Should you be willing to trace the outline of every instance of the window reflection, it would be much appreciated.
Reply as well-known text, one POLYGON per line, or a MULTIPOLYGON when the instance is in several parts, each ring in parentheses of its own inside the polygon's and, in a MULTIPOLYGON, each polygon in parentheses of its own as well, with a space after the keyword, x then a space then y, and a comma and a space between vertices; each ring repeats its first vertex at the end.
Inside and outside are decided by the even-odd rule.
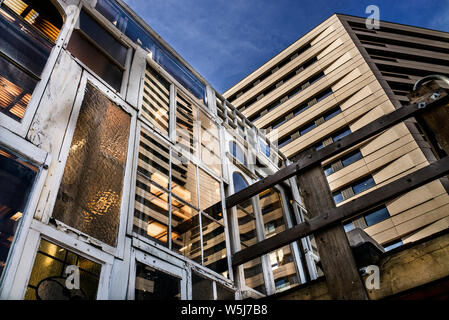
POLYGON ((25 300, 95 300, 96 298, 101 270, 101 265, 84 258, 70 251, 56 245, 45 240, 41 240, 41 244, 37 253, 25 296, 25 300), (66 282, 67 275, 66 271, 68 266, 76 266, 79 271, 80 289, 67 289, 66 282))
POLYGON ((199 114, 201 125, 201 161, 205 164, 210 168, 219 176, 221 176, 222 170, 221 162, 220 147, 218 127, 205 113, 200 110, 199 114))
POLYGON ((16 155, 4 148, 0 147, 0 278, 3 271, 19 224, 26 206, 29 195, 38 171, 38 168, 28 162, 24 159, 16 155))
POLYGON ((226 249, 226 245, 225 230, 223 226, 214 220, 202 215, 202 223, 204 259, 204 265, 213 270, 217 270, 219 267, 217 264, 221 259, 226 258, 227 254, 226 249))
POLYGON ((170 83, 163 78, 151 68, 147 67, 145 75, 142 109, 142 116, 149 121, 162 133, 168 136, 169 134, 170 89, 170 83))
POLYGON ((176 108, 176 143, 182 150, 186 156, 194 155, 198 157, 198 122, 197 107, 185 96, 179 92, 177 93, 176 108))
POLYGON ((192 300, 214 300, 213 287, 213 282, 210 280, 202 277, 198 275, 194 272, 192 272, 192 300))
POLYGON ((137 261, 136 266, 135 298, 135 300, 180 300, 181 298, 180 290, 181 286, 181 280, 170 275, 145 265, 137 261))

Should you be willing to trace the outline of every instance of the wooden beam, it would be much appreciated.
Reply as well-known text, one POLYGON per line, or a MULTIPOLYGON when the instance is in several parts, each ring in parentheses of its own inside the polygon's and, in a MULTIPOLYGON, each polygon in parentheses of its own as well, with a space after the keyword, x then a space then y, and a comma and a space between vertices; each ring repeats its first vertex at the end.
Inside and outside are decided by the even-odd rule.
MULTIPOLYGON (((361 279, 350 245, 343 227, 340 223, 316 232, 314 236, 320 258, 322 268, 324 272, 329 292, 334 299, 343 300, 367 300, 367 294, 361 279)), ((298 176, 298 184, 299 188, 302 192, 302 196, 310 217, 319 217, 323 211, 335 209, 335 205, 327 179, 320 164, 319 164, 298 176)))
MULTIPOLYGON (((440 96, 435 100, 428 98, 426 103, 426 107, 423 109, 419 103, 408 105, 394 111, 377 119, 351 134, 332 144, 318 151, 313 150, 305 152, 301 154, 301 160, 285 167, 274 174, 260 180, 246 188, 226 198, 226 208, 231 208, 240 203, 285 180, 308 170, 319 164, 325 160, 383 131, 409 118, 422 113, 426 113, 434 108, 449 103, 449 94, 443 91, 440 96)), ((221 201, 206 210, 221 210, 221 201)))
POLYGON ((232 258, 232 262, 233 266, 237 266, 246 262, 273 251, 316 232, 330 227, 369 209, 393 199, 403 194, 413 190, 442 177, 449 174, 449 156, 442 159, 397 180, 390 183, 334 209, 323 210, 320 216, 311 219, 304 223, 299 224, 276 235, 260 242, 250 247, 235 253, 232 258))

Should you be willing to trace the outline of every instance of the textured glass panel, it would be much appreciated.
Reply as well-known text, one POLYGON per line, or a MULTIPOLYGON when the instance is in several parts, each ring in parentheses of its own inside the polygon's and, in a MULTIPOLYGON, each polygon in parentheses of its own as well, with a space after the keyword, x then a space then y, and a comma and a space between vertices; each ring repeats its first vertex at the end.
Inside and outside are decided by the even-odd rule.
POLYGON ((168 242, 167 238, 169 221, 169 210, 168 193, 162 189, 151 183, 144 177, 138 173, 137 177, 136 188, 135 206, 133 230, 139 234, 159 241, 166 246, 168 242))
POLYGON ((213 291, 213 282, 198 275, 194 272, 192 272, 192 300, 214 300, 213 291))
POLYGON ((120 214, 120 210, 130 128, 130 116, 93 86, 88 83, 78 119, 56 203, 53 215, 56 219, 112 246, 116 245, 120 214))
POLYGON ((201 209, 204 210, 221 201, 221 190, 219 181, 218 181, 201 169, 199 169, 199 181, 200 197, 201 209))
POLYGON ((147 31, 128 13, 120 6, 112 0, 97 0, 96 9, 107 19, 112 22, 115 26, 133 41, 137 43, 147 50, 152 52, 153 59, 169 73, 187 89, 201 102, 205 102, 205 85, 175 57, 170 53, 147 31))
POLYGON ((177 96, 176 105, 176 140, 177 144, 182 150, 187 155, 193 155, 198 156, 198 124, 197 107, 187 98, 185 96, 178 92, 177 96))
POLYGON ((144 86, 142 109, 142 116, 149 121, 162 133, 169 136, 169 120, 170 116, 169 112, 170 108, 170 84, 150 67, 147 67, 145 75, 144 86))
POLYGON ((169 147, 164 144, 160 143, 160 139, 156 138, 151 132, 143 128, 142 128, 141 132, 138 165, 138 171, 140 174, 163 188, 168 189, 169 181, 169 168, 170 166, 169 147))
POLYGON ((0 147, 0 278, 6 263, 17 228, 20 222, 29 197, 38 169, 22 158, 13 154, 6 149, 0 147))
POLYGON ((205 164, 210 168, 219 176, 221 176, 222 170, 222 163, 220 153, 220 147, 218 127, 204 112, 200 111, 199 115, 201 124, 201 161, 205 164))
POLYGON ((202 216, 203 244, 204 256, 204 265, 213 270, 217 270, 218 268, 217 262, 222 259, 227 257, 226 246, 225 230, 223 226, 215 221, 203 215, 202 216))
POLYGON ((37 253, 24 300, 94 300, 96 297, 101 269, 101 265, 84 258, 76 254, 45 240, 41 240, 41 244, 37 253), (69 289, 66 285, 66 280, 67 276, 66 269, 70 266, 77 266, 79 271, 80 289, 69 289))
POLYGON ((181 281, 174 277, 145 265, 137 261, 136 266, 135 298, 135 300, 180 300, 181 296, 180 295, 181 281))
POLYGON ((100 47, 106 51, 118 62, 123 66, 125 66, 125 64, 127 53, 127 48, 121 44, 108 32, 101 26, 89 15, 85 11, 81 11, 80 16, 80 29, 88 35, 90 39, 96 42, 100 47))
POLYGON ((2 53, 31 72, 38 77, 40 76, 50 54, 52 47, 50 43, 44 40, 26 24, 4 10, 0 8, 0 30, 2 31, 0 39, 0 49, 2 53))
POLYGON ((68 44, 67 49, 76 57, 81 61, 89 68, 113 87, 116 91, 120 91, 122 82, 123 71, 107 57, 106 57, 102 51, 95 47, 79 32, 75 30, 72 35, 68 44))

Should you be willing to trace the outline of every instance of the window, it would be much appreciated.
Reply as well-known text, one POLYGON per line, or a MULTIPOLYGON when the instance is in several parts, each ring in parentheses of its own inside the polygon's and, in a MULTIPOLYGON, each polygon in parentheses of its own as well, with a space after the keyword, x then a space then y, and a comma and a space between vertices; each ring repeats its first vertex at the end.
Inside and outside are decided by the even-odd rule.
POLYGON ((263 138, 259 137, 259 145, 261 153, 265 155, 266 157, 270 158, 271 152, 270 146, 265 142, 263 138))
POLYGON ((339 160, 336 161, 331 164, 328 165, 323 168, 326 176, 328 176, 334 173, 343 168, 348 166, 353 163, 363 158, 363 156, 360 151, 358 149, 346 155, 339 160))
POLYGON ((378 223, 391 217, 390 216, 388 209, 384 206, 376 209, 370 213, 364 214, 364 218, 368 227, 378 223))
POLYGON ((349 127, 346 127, 323 140, 324 141, 320 142, 314 146, 314 147, 316 151, 320 150, 326 146, 332 144, 332 143, 342 139, 344 137, 352 133, 349 127))
POLYGON ((0 3, 0 28, 2 32, 0 39, 0 112, 19 122, 23 119, 35 87, 40 80, 42 73, 63 23, 62 17, 50 1, 34 1, 6 0, 0 3))
POLYGON ((248 185, 247 183, 240 173, 234 172, 232 178, 233 176, 234 193, 236 193, 246 188, 248 185))
POLYGON ((194 272, 192 272, 192 300, 214 300, 213 283, 211 280, 202 277, 198 275, 194 272))
POLYGON ((108 20, 112 23, 122 32, 134 42, 139 44, 143 48, 152 53, 154 60, 197 98, 199 102, 205 102, 206 86, 181 62, 155 39, 146 29, 146 27, 138 23, 129 13, 113 0, 98 0, 95 9, 99 12, 108 20))
POLYGON ((53 214, 54 218, 111 246, 115 247, 118 234, 126 163, 131 122, 131 116, 116 104, 107 98, 99 89, 88 83, 86 87, 86 91, 77 122, 75 130, 53 214))
POLYGON ((121 43, 100 25, 97 21, 84 11, 81 11, 79 18, 79 27, 74 30, 67 47, 70 52, 84 63, 90 69, 103 79, 117 91, 120 92, 122 84, 123 76, 126 66, 126 60, 128 48, 121 43))
POLYGON ((345 232, 349 232, 355 229, 355 227, 353 223, 354 222, 350 222, 345 224, 344 223, 344 228, 345 232))
POLYGON ((155 128, 165 135, 169 136, 170 106, 170 83, 163 78, 155 71, 151 67, 147 67, 145 74, 144 87, 142 101, 142 116, 153 124, 155 128))
POLYGON ((376 184, 372 176, 371 176, 364 178, 339 191, 333 193, 333 197, 336 204, 337 204, 352 197, 369 189, 375 186, 376 184))
POLYGON ((0 238, 0 278, 5 267, 8 256, 18 227, 21 221, 30 193, 38 172, 38 168, 22 157, 11 152, 5 148, 0 146, 0 238))
POLYGON ((236 159, 242 164, 246 166, 247 164, 246 156, 244 152, 240 146, 234 141, 230 141, 229 144, 230 153, 234 156, 235 160, 236 159))
POLYGON ((148 266, 137 261, 136 266, 135 297, 135 300, 181 300, 181 280, 175 277, 148 266))
POLYGON ((176 142, 179 147, 185 152, 189 155, 193 155, 198 156, 198 109, 194 103, 178 90, 177 94, 176 107, 176 142))
POLYGON ((42 239, 37 253, 25 296, 25 300, 96 300, 101 270, 101 265, 85 258, 73 252, 47 241, 42 239), (80 284, 80 289, 68 289, 65 284, 67 276, 67 270, 74 266, 79 270, 80 284))
POLYGON ((200 110, 199 115, 201 126, 201 161, 205 164, 210 168, 220 177, 222 173, 222 163, 220 151, 219 129, 217 125, 210 119, 208 115, 200 110))

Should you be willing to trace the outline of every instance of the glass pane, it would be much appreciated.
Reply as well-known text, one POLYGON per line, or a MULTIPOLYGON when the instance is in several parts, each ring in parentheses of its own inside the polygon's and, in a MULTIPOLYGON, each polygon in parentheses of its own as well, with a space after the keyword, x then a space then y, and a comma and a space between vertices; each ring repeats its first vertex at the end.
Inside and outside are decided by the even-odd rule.
POLYGON ((243 150, 235 141, 230 141, 229 144, 230 153, 242 164, 246 166, 247 164, 245 152, 243 150))
POLYGON ((179 279, 138 262, 136 264, 135 300, 181 300, 180 292, 181 282, 179 279))
POLYGON ((225 231, 224 227, 215 221, 203 215, 202 216, 203 241, 204 255, 204 265, 213 270, 217 270, 220 266, 218 266, 218 261, 227 257, 225 231))
POLYGON ((52 45, 43 39, 26 24, 7 12, 6 10, 0 9, 0 30, 2 30, 2 35, 0 38, 0 49, 2 53, 25 68, 38 77, 40 76, 52 49, 52 45))
POLYGON ((265 279, 264 281, 263 272, 261 261, 261 258, 257 258, 248 262, 243 265, 244 271, 245 282, 247 286, 256 290, 266 295, 265 279))
POLYGON ((0 56, 0 110, 1 112, 18 121, 22 119, 35 87, 38 81, 27 74, 13 64, 7 61, 7 60, 0 56))
POLYGON ((362 159, 362 155, 360 151, 358 149, 357 151, 352 153, 341 160, 344 167, 345 167, 361 159, 362 159))
POLYGON ((73 32, 67 47, 69 51, 89 68, 113 87, 116 91, 120 91, 122 82, 123 71, 107 57, 97 48, 92 45, 79 31, 76 30, 73 32))
POLYGON ((197 182, 196 166, 193 163, 183 158, 178 154, 174 152, 173 154, 171 168, 172 166, 172 179, 171 190, 173 194, 198 209, 197 182))
POLYGON ((197 107, 191 102, 185 96, 178 92, 177 96, 176 107, 176 139, 177 145, 181 148, 185 155, 193 155, 198 156, 198 124, 197 107))
POLYGON ((214 300, 213 291, 213 282, 198 275, 194 272, 192 272, 192 300, 214 300))
POLYGON ((2 2, 18 15, 23 17, 23 19, 43 33, 55 43, 63 24, 63 19, 61 15, 54 5, 49 1, 6 0, 2 2))
POLYGON ((120 215, 121 202, 130 128, 130 116, 93 86, 88 83, 78 119, 65 169, 53 214, 56 219, 112 246, 116 244, 120 215))
POLYGON ((222 286, 217 283, 216 286, 217 296, 217 300, 235 300, 235 292, 231 291, 231 290, 226 288, 222 286))
POLYGON ((354 222, 350 222, 345 224, 344 225, 345 232, 350 232, 350 231, 355 229, 355 227, 353 223, 354 222))
POLYGON ((391 216, 390 215, 386 207, 384 207, 382 208, 376 209, 375 211, 365 215, 365 219, 367 226, 371 226, 389 218, 391 216))
POLYGON ((148 67, 146 71, 144 86, 142 109, 142 116, 149 121, 162 133, 168 136, 169 134, 169 120, 170 116, 169 112, 170 108, 170 83, 163 78, 152 69, 148 67))
POLYGON ((167 192, 153 184, 149 182, 150 181, 139 173, 137 175, 136 188, 135 207, 133 228, 134 232, 149 238, 157 240, 163 245, 167 245, 168 241, 167 237, 169 221, 169 197, 167 192))
POLYGON ((169 147, 160 143, 160 139, 156 138, 152 133, 144 128, 141 128, 139 154, 138 165, 138 172, 143 176, 160 186, 166 189, 169 189, 169 168, 170 166, 169 147))
MULTIPOLYGON (((265 237, 268 238, 280 233, 286 230, 281 194, 275 189, 271 188, 259 194, 260 205, 264 224, 265 233, 265 237)), ((277 292, 285 290, 299 283, 290 246, 287 245, 269 254, 268 256, 270 260, 277 292)))
POLYGON ((256 230, 256 226, 254 213, 252 204, 251 200, 247 200, 242 203, 237 205, 237 215, 239 228, 240 240, 242 244, 242 249, 248 247, 257 243, 258 242, 256 230))
POLYGON ((89 15, 85 11, 81 11, 79 19, 80 19, 80 29, 89 36, 90 39, 97 43, 100 47, 111 55, 121 66, 125 66, 126 59, 127 53, 127 48, 121 44, 108 32, 101 26, 89 15))
POLYGON ((157 42, 152 35, 136 22, 134 18, 129 14, 120 6, 112 0, 98 0, 95 8, 117 27, 121 31, 133 41, 140 44, 143 48, 152 53, 153 59, 195 96, 199 102, 205 102, 205 85, 177 59, 157 42))
POLYGON ((204 112, 200 111, 199 115, 201 124, 201 161, 205 164, 210 168, 220 177, 222 173, 222 167, 220 151, 220 145, 218 127, 204 112))
MULTIPOLYGON (((45 240, 41 240, 41 244, 38 250, 28 285, 25 300, 95 300, 96 298, 101 269, 101 265, 87 259, 45 240), (67 286, 66 281, 68 275, 73 273, 69 271, 69 265, 71 269, 75 265, 79 273, 79 288, 72 288, 67 286)), ((76 280, 71 283, 76 285, 76 280)))
POLYGON ((12 243, 14 239, 16 231, 20 222, 30 194, 38 169, 21 157, 17 156, 5 149, 0 147, 0 278, 4 269, 12 243))
POLYGON ((200 198, 201 210, 205 210, 215 204, 221 201, 221 190, 219 181, 218 181, 201 169, 199 169, 199 178, 200 198))
POLYGON ((354 194, 358 194, 375 186, 375 182, 373 178, 371 176, 363 181, 353 186, 353 188, 354 194))
POLYGON ((172 244, 173 250, 177 251, 187 257, 201 264, 202 264, 199 220, 199 212, 175 197, 172 197, 172 244))

